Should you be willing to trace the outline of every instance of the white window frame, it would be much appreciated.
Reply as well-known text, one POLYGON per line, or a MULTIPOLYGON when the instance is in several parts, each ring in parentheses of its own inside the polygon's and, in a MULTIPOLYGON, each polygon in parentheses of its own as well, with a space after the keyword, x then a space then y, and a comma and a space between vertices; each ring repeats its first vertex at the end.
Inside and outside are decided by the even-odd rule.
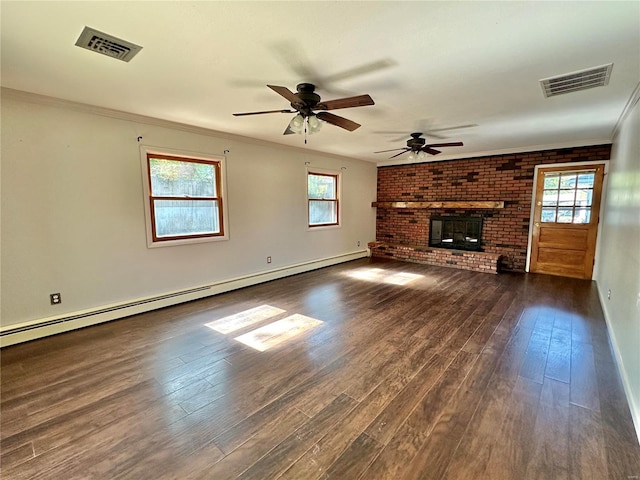
POLYGON ((165 148, 148 146, 140 146, 140 154, 145 218, 147 241, 148 248, 153 248, 221 241, 225 241, 229 239, 228 205, 227 196, 226 167, 226 157, 195 152, 165 148), (192 159, 218 162, 220 166, 220 180, 219 184, 220 192, 217 194, 222 201, 222 220, 221 229, 224 234, 221 235, 165 240, 154 240, 153 235, 153 220, 150 202, 151 194, 150 196, 151 188, 149 178, 149 169, 148 154, 163 156, 183 157, 186 159, 192 159))
POLYGON ((307 229, 315 231, 319 230, 341 228, 342 222, 342 213, 343 209, 342 202, 342 172, 338 171, 320 168, 316 168, 310 166, 306 168, 305 177, 305 191, 306 207, 307 229), (309 175, 311 174, 324 175, 336 177, 337 184, 336 187, 337 217, 337 223, 333 224, 311 225, 309 211, 309 200, 308 189, 309 175))

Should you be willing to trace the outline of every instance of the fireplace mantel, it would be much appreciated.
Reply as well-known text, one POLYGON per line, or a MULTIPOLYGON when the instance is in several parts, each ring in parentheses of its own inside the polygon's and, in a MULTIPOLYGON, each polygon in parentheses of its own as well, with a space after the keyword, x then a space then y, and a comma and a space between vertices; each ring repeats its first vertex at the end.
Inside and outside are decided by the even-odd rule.
POLYGON ((504 208, 504 201, 444 201, 442 202, 372 202, 371 207, 393 208, 444 209, 500 209, 504 208))

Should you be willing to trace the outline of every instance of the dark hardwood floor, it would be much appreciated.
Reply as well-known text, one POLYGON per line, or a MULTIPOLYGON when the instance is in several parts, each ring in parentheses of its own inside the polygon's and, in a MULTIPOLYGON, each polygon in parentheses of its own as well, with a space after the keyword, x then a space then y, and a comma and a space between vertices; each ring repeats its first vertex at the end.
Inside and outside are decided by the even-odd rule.
MULTIPOLYGON (((545 479, 627 479, 640 477, 640 449, 614 361, 594 283, 541 275, 507 274, 493 275, 391 261, 363 259, 1 350, 1 455, 2 479, 328 479, 545 479), (233 338, 292 314, 301 314, 324 322, 284 343, 260 352, 233 338), (281 308, 286 312, 229 334, 218 333, 205 324, 263 305, 281 308)), ((269 336, 257 331, 259 342, 269 336)))

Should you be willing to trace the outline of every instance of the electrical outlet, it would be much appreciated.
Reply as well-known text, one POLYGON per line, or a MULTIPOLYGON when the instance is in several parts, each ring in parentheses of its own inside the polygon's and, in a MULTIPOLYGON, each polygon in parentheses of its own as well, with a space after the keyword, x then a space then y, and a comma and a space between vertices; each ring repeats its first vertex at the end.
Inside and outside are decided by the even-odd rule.
POLYGON ((61 294, 59 293, 54 293, 50 294, 50 301, 51 305, 56 305, 61 303, 61 294))
POLYGON ((272 257, 271 256, 267 256, 267 262, 269 265, 272 261, 272 257))
POLYGON ((607 299, 609 299, 610 301, 611 297, 611 290, 609 289, 607 293, 607 299))
POLYGON ((357 247, 360 247, 361 243, 358 239, 357 243, 357 247))

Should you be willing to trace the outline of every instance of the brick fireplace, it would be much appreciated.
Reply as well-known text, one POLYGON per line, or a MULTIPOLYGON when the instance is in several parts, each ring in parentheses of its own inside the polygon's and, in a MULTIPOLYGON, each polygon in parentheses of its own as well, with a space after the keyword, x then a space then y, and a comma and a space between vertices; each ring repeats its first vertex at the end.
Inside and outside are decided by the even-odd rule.
POLYGON ((598 145, 455 160, 383 167, 378 167, 377 190, 376 241, 370 244, 373 256, 382 256, 411 261, 486 271, 504 270, 521 272, 525 270, 534 171, 535 165, 546 164, 609 160, 611 145, 598 145), (481 252, 466 252, 428 247, 430 218, 458 215, 465 217, 481 216, 483 220, 481 246, 481 252))

